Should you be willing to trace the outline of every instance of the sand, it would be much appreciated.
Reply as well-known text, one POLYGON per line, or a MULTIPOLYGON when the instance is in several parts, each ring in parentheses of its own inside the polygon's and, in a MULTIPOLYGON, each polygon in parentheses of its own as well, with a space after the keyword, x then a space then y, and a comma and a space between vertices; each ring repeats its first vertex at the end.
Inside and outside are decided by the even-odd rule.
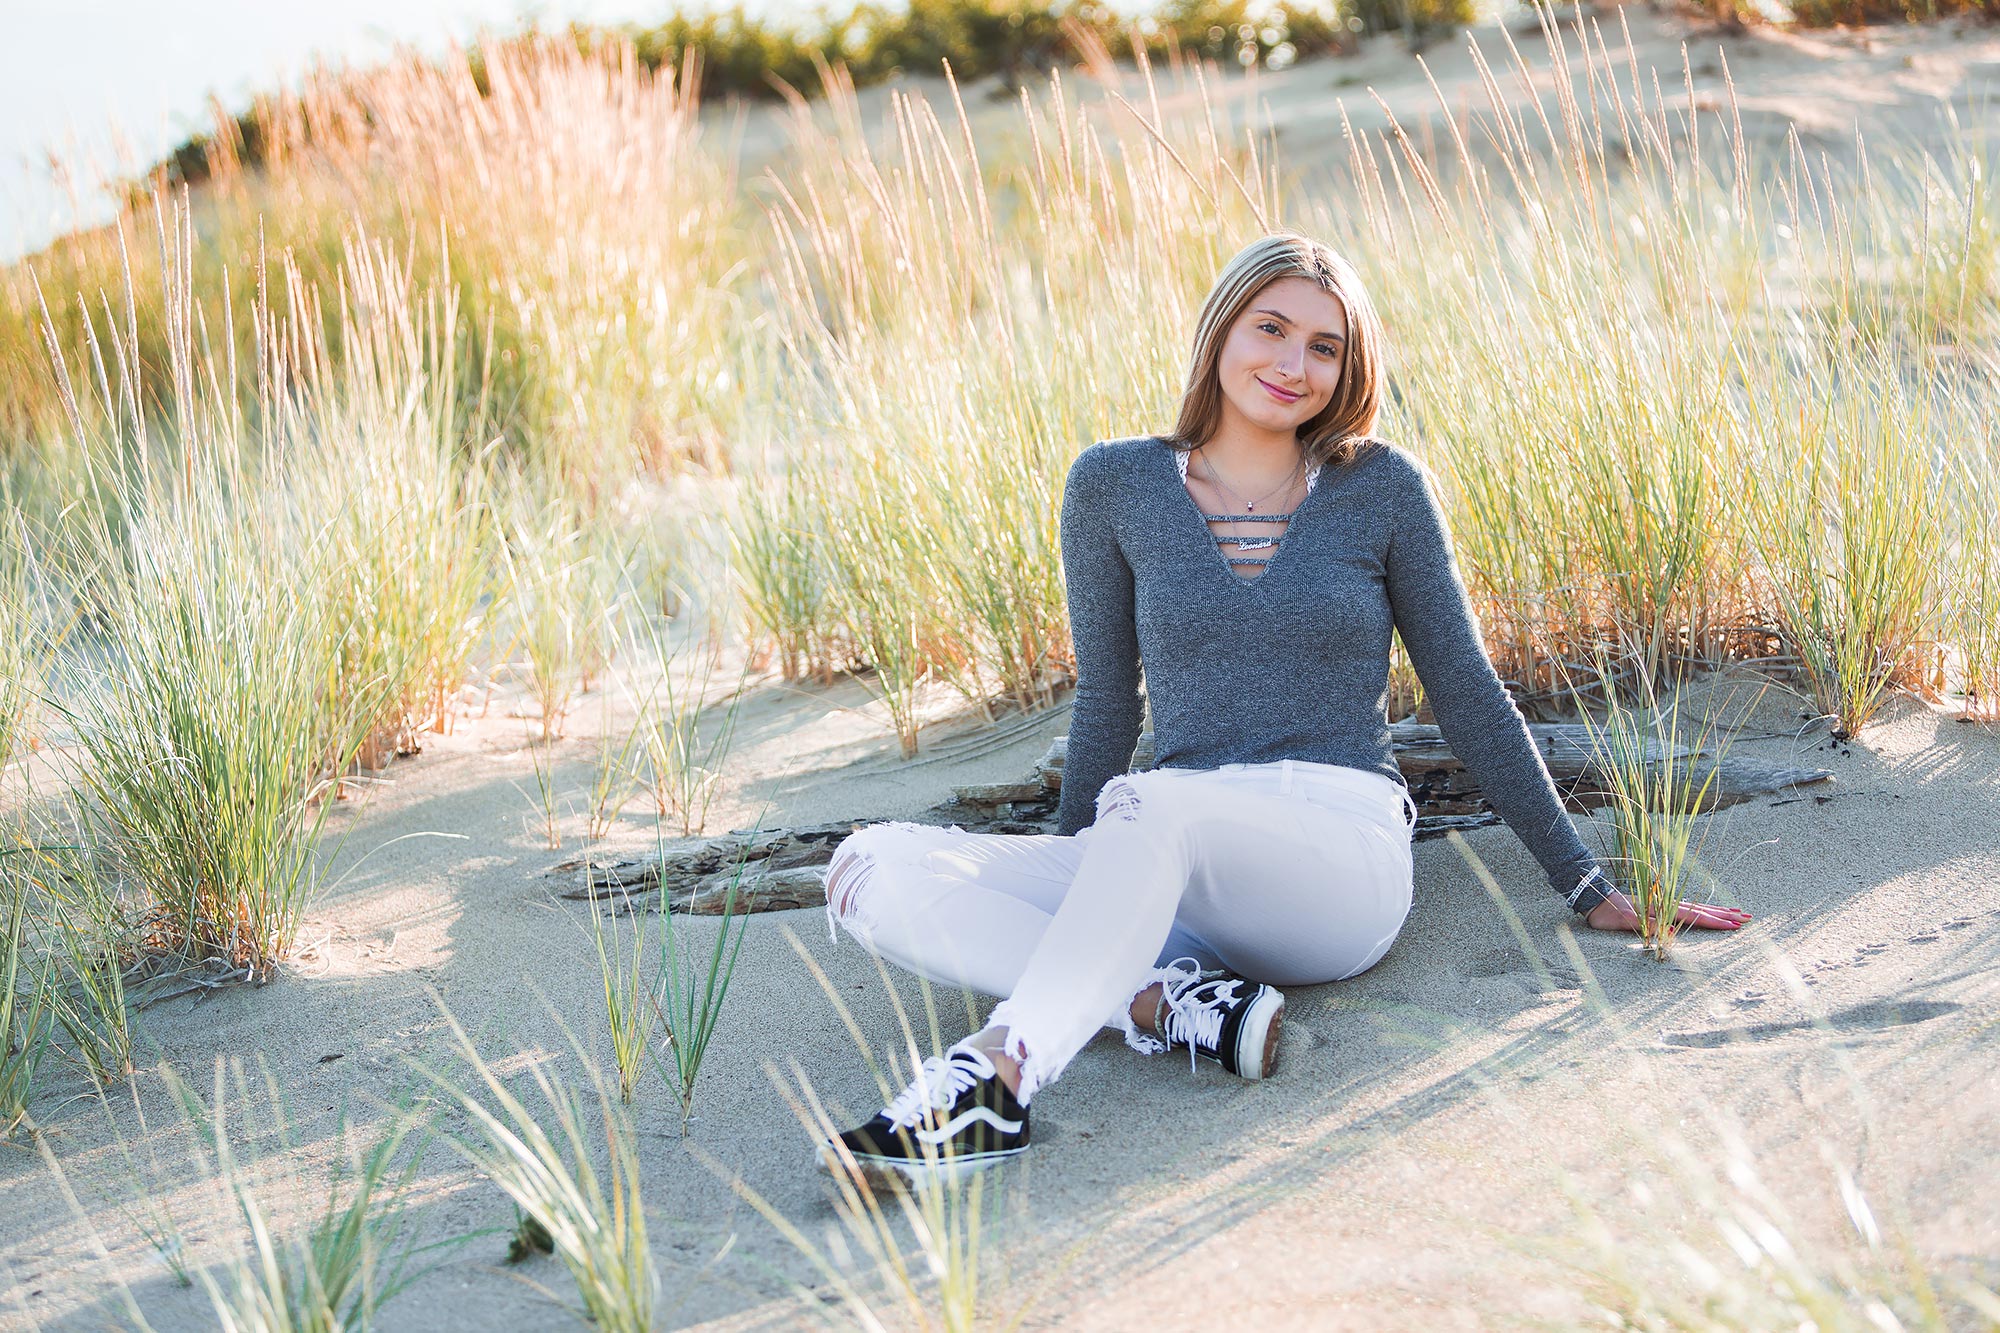
MULTIPOLYGON (((1527 948, 1451 843, 1419 843, 1413 915, 1385 960, 1350 982, 1292 991, 1278 1075, 1257 1085, 1173 1057, 1140 1058, 1107 1034, 1036 1102, 1035 1149, 992 1181, 990 1309, 1038 1328, 1274 1327, 1414 1330, 1603 1325, 1590 1304, 1620 1260, 1672 1276, 1678 1266, 1635 1246, 1663 1218, 1737 1285, 1745 1282, 1691 1173, 1648 1166, 1647 1142, 1673 1130, 1725 1157, 1710 1122, 1736 1128, 1740 1152, 1785 1209, 1781 1230, 1819 1271, 1865 1252, 1837 1173, 1849 1172, 1889 1243, 1901 1237, 1930 1273, 2000 1283, 2000 734, 1901 698, 1851 743, 1799 731, 1800 702, 1775 689, 1739 720, 1738 754, 1833 770, 1831 789, 1746 804, 1705 821, 1704 863, 1756 920, 1741 933, 1687 935, 1664 964, 1637 953, 1631 936, 1583 931, 1565 953, 1565 911, 1510 831, 1486 828, 1465 839, 1517 915, 1527 948), (1571 1194, 1598 1212, 1623 1252, 1597 1245, 1571 1194)), ((264 1164, 266 1202, 281 1225, 302 1225, 323 1201, 341 1112, 371 1124, 414 1082, 408 1059, 451 1064, 444 1005, 511 1074, 536 1061, 574 1081, 583 1075, 562 1026, 605 1062, 600 984, 584 905, 560 899, 548 868, 578 850, 581 817, 566 814, 563 850, 543 843, 517 691, 505 685, 335 816, 334 882, 310 913, 299 958, 274 985, 175 999, 143 1013, 140 1073, 101 1103, 62 1074, 35 1106, 62 1181, 24 1139, 0 1147, 0 1328, 88 1329, 120 1324, 127 1288, 157 1329, 212 1327, 205 1296, 177 1287, 136 1224, 141 1191, 171 1213, 197 1263, 219 1259, 233 1224, 189 1152, 200 1137, 173 1112, 163 1068, 206 1088, 219 1054, 243 1060, 253 1079, 244 1155, 264 1164), (277 1152, 258 1066, 282 1089, 293 1152, 277 1152)), ((762 1194, 818 1244, 840 1229, 809 1164, 810 1142, 766 1071, 794 1059, 827 1099, 865 1115, 880 1095, 800 950, 823 972, 878 1050, 895 1042, 895 1015, 871 961, 811 911, 754 918, 685 1141, 666 1089, 648 1080, 634 1109, 668 1324, 730 1328, 810 1323, 793 1290, 824 1281, 689 1145, 762 1194)), ((798 686, 757 678, 711 828, 889 818, 925 809, 957 783, 1017 779, 1067 720, 1062 709, 985 732, 944 693, 928 697, 925 755, 907 764, 861 682, 798 686)), ((1927 124, 1941 95, 1966 108, 1994 90, 2000 39, 1984 28, 1717 38, 1644 15, 1649 53, 1724 41, 1746 105, 1838 137, 1859 111, 1878 126, 1927 124)), ((555 1259, 503 1267, 508 1202, 440 1143, 424 1157, 411 1217, 427 1240, 470 1235, 383 1310, 386 1329, 491 1329, 562 1327, 572 1286, 555 1259)), ((1357 61, 1312 64, 1263 82, 1289 138, 1311 138, 1357 73, 1414 108, 1429 96, 1403 56, 1378 48, 1357 61)), ((559 788, 582 789, 604 713, 593 693, 579 698, 560 756, 559 788)), ((606 846, 645 847, 652 825, 636 802, 606 846)), ((1431 58, 1448 92, 1463 85, 1463 58, 1441 48, 1431 58)), ((944 1039, 967 1030, 966 1004, 940 996, 944 1039)))
MULTIPOLYGON (((1711 1232, 1628 1136, 1702 1123, 1703 1107, 1742 1127, 1746 1156, 1792 1211, 1786 1234, 1836 1255, 1856 1249, 1825 1148, 1934 1271, 2000 1280, 2000 1206, 1991 1187, 2000 1132, 2000 850, 2000 736, 1900 699, 1853 744, 1782 734, 1799 726, 1797 702, 1774 692, 1738 724, 1737 753, 1833 770, 1831 789, 1746 804, 1708 819, 1703 859, 1757 918, 1745 932, 1686 936, 1666 964, 1636 954, 1629 936, 1584 931, 1575 944, 1616 1019, 1589 1003, 1557 932, 1568 916, 1504 827, 1465 840, 1503 888, 1548 976, 1545 981, 1457 850, 1440 839, 1418 844, 1415 909, 1390 955, 1359 979, 1291 991, 1279 1075, 1260 1085, 1128 1051, 1108 1032, 1036 1103, 1036 1147, 992 1192, 1007 1311, 1030 1296, 1029 1327, 1132 1328, 1205 1309, 1224 1327, 1479 1328, 1584 1320, 1587 1284, 1551 1256, 1604 1272, 1561 1182, 1628 1220, 1630 1183, 1644 1178, 1696 1238, 1711 1232)), ((298 1177, 266 1188, 278 1218, 299 1224, 318 1203, 341 1108, 367 1123, 412 1083, 405 1056, 453 1066, 440 1000, 510 1072, 535 1059, 580 1079, 557 1014, 605 1061, 598 978, 582 905, 553 898, 548 868, 567 854, 541 843, 521 734, 505 697, 390 770, 367 802, 342 813, 341 880, 312 913, 300 964, 273 985, 168 1002, 142 1015, 149 1052, 134 1083, 153 1132, 141 1133, 127 1094, 40 1103, 50 1145, 112 1258, 102 1262, 48 1170, 22 1145, 0 1160, 7 1327, 92 1328, 119 1321, 122 1281, 160 1329, 208 1327, 205 1297, 176 1287, 126 1211, 142 1186, 167 1205, 195 1256, 213 1258, 226 1228, 159 1077, 164 1064, 205 1088, 218 1052, 268 1067, 286 1099, 298 1177)), ((867 957, 810 911, 757 916, 701 1084, 689 1140, 820 1240, 838 1219, 809 1165, 809 1141, 764 1070, 796 1057, 822 1095, 864 1115, 880 1095, 797 948, 823 968, 877 1050, 896 1042, 895 1014, 867 957)), ((855 681, 824 689, 761 685, 746 716, 740 771, 771 774, 730 794, 732 812, 776 798, 768 823, 911 814, 960 781, 1016 777, 1063 724, 1057 715, 974 759, 903 767, 855 681)), ((789 1326, 802 1319, 788 1283, 815 1284, 811 1267, 684 1147, 665 1087, 648 1080, 636 1107, 655 1242, 676 1325, 789 1326)), ((563 1323, 560 1310, 501 1266, 503 1236, 472 1239, 385 1309, 386 1328, 536 1328, 563 1323)), ((427 1156, 413 1217, 434 1238, 507 1227, 510 1205, 444 1149, 427 1156)), ((589 697, 563 753, 562 786, 580 789, 590 765, 589 697)), ((567 1275, 541 1257, 517 1273, 566 1295, 567 1275)), ((941 996, 945 1041, 968 1030, 962 1001, 941 996)), ((637 808, 609 843, 637 847, 650 836, 637 808)), ((236 1114, 266 1125, 262 1091, 236 1114)), ((247 1154, 276 1160, 268 1133, 247 1154)))

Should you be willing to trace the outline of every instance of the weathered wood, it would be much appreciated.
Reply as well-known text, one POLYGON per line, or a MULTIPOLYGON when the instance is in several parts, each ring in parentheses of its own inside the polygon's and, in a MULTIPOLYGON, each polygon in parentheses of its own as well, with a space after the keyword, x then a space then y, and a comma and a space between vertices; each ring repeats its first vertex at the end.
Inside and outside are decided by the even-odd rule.
POLYGON ((574 877, 575 883, 558 896, 574 899, 602 898, 610 910, 657 906, 656 897, 664 887, 671 911, 702 915, 721 915, 730 883, 742 869, 735 910, 746 913, 825 905, 821 872, 839 841, 853 831, 854 823, 837 823, 774 831, 737 831, 725 836, 669 840, 658 855, 614 859, 570 858, 549 869, 548 875, 574 877))
MULTIPOLYGON (((739 914, 825 906, 825 871, 822 863, 771 871, 762 875, 747 874, 736 888, 733 910, 739 914)), ((687 895, 671 900, 671 910, 693 915, 721 915, 730 904, 730 886, 735 877, 734 872, 724 872, 712 876, 687 895)), ((830 845, 825 856, 831 859, 830 845)))
POLYGON ((999 804, 1017 802, 1031 802, 1041 800, 1048 790, 1038 775, 1013 783, 973 784, 954 788, 956 799, 972 804, 999 804))

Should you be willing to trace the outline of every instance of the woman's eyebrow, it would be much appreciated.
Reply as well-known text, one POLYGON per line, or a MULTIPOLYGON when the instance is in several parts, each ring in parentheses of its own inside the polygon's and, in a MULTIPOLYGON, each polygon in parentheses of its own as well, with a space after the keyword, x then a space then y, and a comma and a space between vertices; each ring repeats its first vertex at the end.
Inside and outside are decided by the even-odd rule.
MULTIPOLYGON (((1297 322, 1281 312, 1271 308, 1258 308, 1255 312, 1271 315, 1288 325, 1293 325, 1297 322)), ((1345 335, 1331 331, 1320 331, 1315 337, 1329 338, 1342 343, 1346 341, 1345 335)))

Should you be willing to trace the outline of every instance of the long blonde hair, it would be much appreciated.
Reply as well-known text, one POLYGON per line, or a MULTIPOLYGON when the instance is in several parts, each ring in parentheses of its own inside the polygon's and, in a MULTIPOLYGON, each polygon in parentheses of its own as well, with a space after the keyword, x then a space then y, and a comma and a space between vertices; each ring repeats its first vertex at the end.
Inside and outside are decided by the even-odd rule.
POLYGON ((1168 440, 1178 448, 1191 449, 1205 442, 1220 424, 1223 399, 1218 367, 1222 344, 1235 321, 1267 285, 1285 278, 1303 278, 1342 301, 1349 323, 1341 374, 1328 403, 1296 431, 1308 466, 1349 462, 1375 431, 1383 392, 1383 327, 1354 266, 1324 243, 1290 232, 1266 235, 1240 250, 1216 278, 1198 316, 1184 395, 1175 427, 1168 440))

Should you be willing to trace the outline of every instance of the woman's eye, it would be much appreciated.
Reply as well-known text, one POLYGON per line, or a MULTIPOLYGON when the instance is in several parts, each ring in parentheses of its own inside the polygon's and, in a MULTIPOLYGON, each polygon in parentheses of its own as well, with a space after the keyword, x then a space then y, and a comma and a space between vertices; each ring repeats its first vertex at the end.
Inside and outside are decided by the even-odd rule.
MULTIPOLYGON (((1331 342, 1313 342, 1314 349, 1328 356, 1340 356, 1340 348, 1331 342)), ((1270 332, 1285 332, 1270 320, 1265 320, 1261 324, 1257 324, 1258 332, 1264 332, 1267 327, 1270 332)))

